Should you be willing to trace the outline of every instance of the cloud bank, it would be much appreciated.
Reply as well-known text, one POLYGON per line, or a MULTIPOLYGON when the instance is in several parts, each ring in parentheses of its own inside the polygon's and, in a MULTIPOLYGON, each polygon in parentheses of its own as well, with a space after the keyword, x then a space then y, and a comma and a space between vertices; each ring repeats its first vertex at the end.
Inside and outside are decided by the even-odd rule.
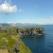
POLYGON ((32 23, 44 25, 53 24, 53 17, 48 17, 46 18, 39 18, 29 19, 31 18, 27 19, 28 18, 22 19, 13 19, 12 21, 12 19, 7 22, 8 23, 30 23, 34 24, 32 23))
POLYGON ((13 13, 17 12, 17 6, 15 5, 10 5, 9 3, 5 2, 1 4, 0 5, 0 12, 3 13, 13 13))
POLYGON ((7 21, 3 20, 5 21, 0 20, 1 22, 0 23, 24 23, 22 24, 27 23, 29 23, 34 24, 32 23, 36 24, 46 25, 50 24, 48 25, 53 25, 53 17, 40 18, 33 18, 35 19, 31 18, 33 19, 28 18, 24 18, 20 19, 20 17, 18 20, 18 17, 14 17, 16 18, 11 19, 13 18, 9 19, 5 20, 7 21))

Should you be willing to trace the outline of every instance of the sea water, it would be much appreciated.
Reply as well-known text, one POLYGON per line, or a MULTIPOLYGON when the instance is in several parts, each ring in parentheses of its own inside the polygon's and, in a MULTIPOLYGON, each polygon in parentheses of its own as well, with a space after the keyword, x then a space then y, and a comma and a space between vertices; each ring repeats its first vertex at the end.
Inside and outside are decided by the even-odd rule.
POLYGON ((43 25, 44 29, 45 35, 39 38, 33 37, 35 38, 26 38, 22 39, 23 41, 26 45, 28 47, 32 50, 32 53, 53 53, 53 25, 45 25, 44 27, 43 25))

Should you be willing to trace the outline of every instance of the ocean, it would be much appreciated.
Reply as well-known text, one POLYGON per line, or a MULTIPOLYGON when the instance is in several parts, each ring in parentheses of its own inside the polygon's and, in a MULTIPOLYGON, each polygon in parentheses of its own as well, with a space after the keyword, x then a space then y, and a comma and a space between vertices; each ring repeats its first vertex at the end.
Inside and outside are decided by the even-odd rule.
POLYGON ((39 38, 26 38, 22 39, 26 46, 30 48, 32 51, 32 53, 53 53, 53 25, 45 25, 43 26, 44 28, 45 35, 39 38))

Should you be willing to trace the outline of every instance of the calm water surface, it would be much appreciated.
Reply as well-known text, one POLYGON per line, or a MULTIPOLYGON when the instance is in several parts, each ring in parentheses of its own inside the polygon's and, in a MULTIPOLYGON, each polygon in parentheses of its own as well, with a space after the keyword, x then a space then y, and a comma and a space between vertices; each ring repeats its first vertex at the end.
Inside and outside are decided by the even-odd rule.
POLYGON ((45 30, 45 35, 40 38, 27 38, 23 39, 23 40, 27 47, 28 46, 32 51, 32 53, 53 53, 53 25, 47 25, 49 26, 44 26, 45 30))

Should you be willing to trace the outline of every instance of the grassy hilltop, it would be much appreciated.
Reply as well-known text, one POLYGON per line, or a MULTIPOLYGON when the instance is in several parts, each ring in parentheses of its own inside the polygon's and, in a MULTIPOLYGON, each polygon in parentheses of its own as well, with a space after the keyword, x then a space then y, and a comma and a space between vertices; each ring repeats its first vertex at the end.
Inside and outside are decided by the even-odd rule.
MULTIPOLYGON (((33 53, 31 51, 24 43, 21 39, 20 36, 16 31, 16 27, 9 27, 3 28, 5 27, 0 27, 0 51, 2 49, 2 50, 7 48, 7 52, 9 50, 11 51, 8 53, 14 53, 14 51, 15 53, 14 48, 16 44, 18 45, 19 53, 33 53), (19 43, 16 43, 17 42, 19 43)), ((1 53, 2 52, 0 52, 0 53, 1 53)))

